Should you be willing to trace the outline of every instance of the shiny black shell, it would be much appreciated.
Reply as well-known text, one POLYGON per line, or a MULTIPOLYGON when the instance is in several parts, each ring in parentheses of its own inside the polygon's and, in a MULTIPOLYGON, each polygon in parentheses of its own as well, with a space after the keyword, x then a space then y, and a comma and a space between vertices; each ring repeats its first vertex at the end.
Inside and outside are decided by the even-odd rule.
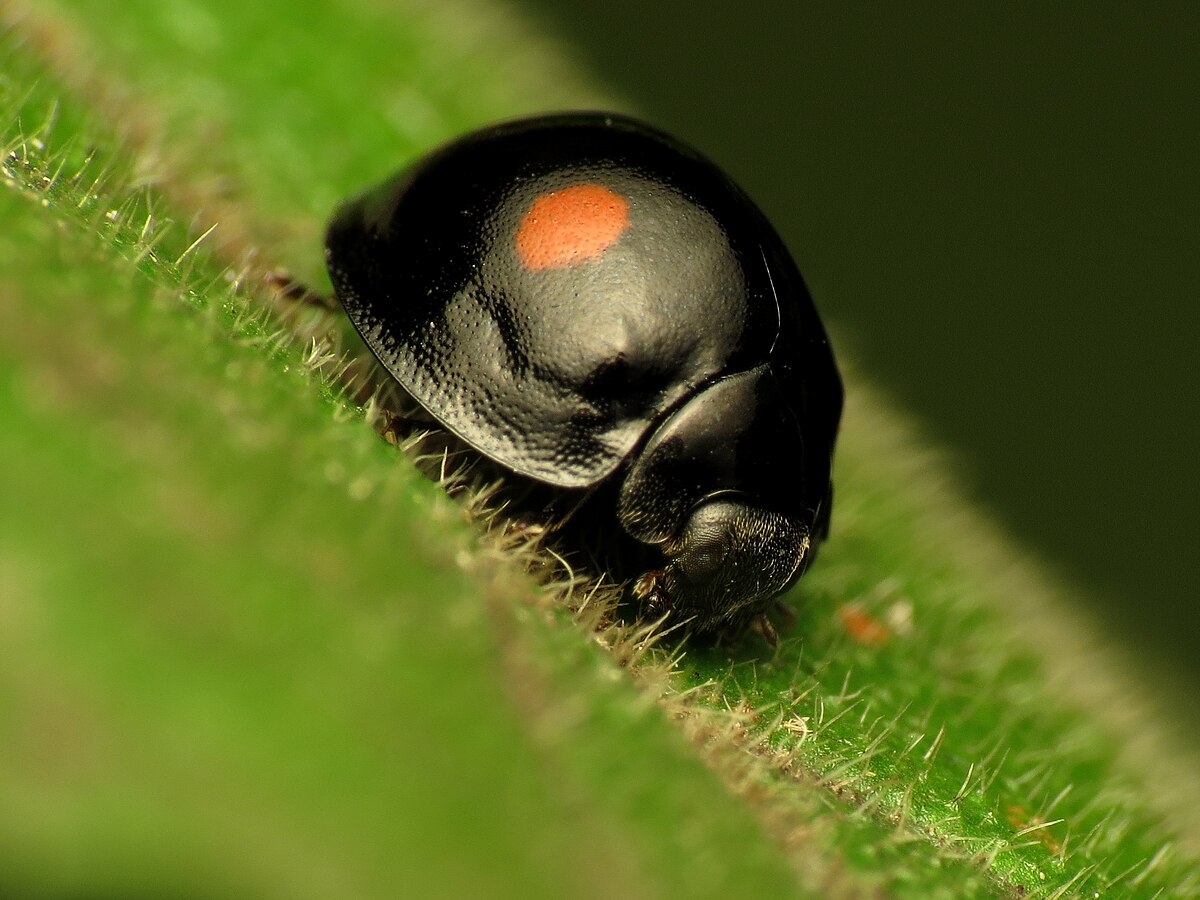
POLYGON ((564 489, 587 489, 613 478, 623 479, 616 518, 635 539, 649 543, 667 542, 693 506, 703 498, 735 493, 764 508, 800 516, 818 541, 828 526, 831 456, 842 405, 842 389, 831 348, 800 274, 774 229, 747 196, 711 162, 667 135, 629 118, 603 113, 570 113, 500 124, 451 142, 379 187, 340 206, 327 232, 327 260, 337 297, 368 346, 407 392, 448 430, 500 466, 538 482, 564 489), (552 212, 576 194, 590 218, 575 253, 571 233, 555 236, 538 216, 539 197, 552 212))

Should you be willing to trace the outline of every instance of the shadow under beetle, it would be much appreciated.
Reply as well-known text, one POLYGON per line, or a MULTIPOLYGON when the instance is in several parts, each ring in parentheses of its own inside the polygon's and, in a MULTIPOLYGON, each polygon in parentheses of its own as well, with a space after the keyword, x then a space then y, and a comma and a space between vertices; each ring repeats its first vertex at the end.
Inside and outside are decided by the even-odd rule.
POLYGON ((636 548, 633 592, 646 611, 706 632, 737 629, 756 619, 770 638, 767 605, 805 571, 828 532, 832 500, 830 468, 844 394, 832 350, 800 273, 775 230, 748 197, 716 166, 682 143, 638 121, 607 113, 566 113, 504 123, 468 135, 435 151, 380 186, 339 206, 328 228, 325 252, 337 299, 366 344, 399 385, 436 422, 510 477, 585 506, 615 541, 636 548))

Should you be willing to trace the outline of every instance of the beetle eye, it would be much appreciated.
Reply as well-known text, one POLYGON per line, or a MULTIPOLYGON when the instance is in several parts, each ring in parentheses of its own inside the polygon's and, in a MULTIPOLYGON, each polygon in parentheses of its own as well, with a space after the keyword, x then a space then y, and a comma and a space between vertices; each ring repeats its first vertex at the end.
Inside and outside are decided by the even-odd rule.
POLYGON ((726 523, 703 515, 692 518, 679 543, 676 560, 677 565, 692 579, 702 579, 712 574, 723 564, 731 549, 731 535, 726 523))

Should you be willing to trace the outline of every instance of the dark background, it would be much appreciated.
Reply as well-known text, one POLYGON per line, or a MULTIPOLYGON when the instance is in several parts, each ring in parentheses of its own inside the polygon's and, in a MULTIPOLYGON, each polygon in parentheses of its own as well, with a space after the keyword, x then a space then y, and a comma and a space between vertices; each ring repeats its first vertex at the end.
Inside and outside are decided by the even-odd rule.
POLYGON ((824 312, 861 366, 921 420, 932 437, 956 450, 965 482, 1021 540, 1082 586, 1145 660, 1185 685, 1200 686, 1199 486, 1194 474, 1200 433, 1197 286, 1200 135, 1200 10, 1064 4, 930 10, 899 3, 852 14, 841 4, 522 0, 649 118, 716 158, 746 187, 782 231, 824 312))

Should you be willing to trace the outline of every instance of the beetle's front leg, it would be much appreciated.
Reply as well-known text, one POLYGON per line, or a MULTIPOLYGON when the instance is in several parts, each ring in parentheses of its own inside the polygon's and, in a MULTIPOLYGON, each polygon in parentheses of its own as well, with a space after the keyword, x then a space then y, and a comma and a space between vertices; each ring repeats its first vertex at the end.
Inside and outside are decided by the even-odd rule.
POLYGON ((634 583, 632 590, 633 595, 641 602, 644 618, 653 620, 662 617, 670 611, 662 587, 665 572, 661 568, 644 572, 634 583))

